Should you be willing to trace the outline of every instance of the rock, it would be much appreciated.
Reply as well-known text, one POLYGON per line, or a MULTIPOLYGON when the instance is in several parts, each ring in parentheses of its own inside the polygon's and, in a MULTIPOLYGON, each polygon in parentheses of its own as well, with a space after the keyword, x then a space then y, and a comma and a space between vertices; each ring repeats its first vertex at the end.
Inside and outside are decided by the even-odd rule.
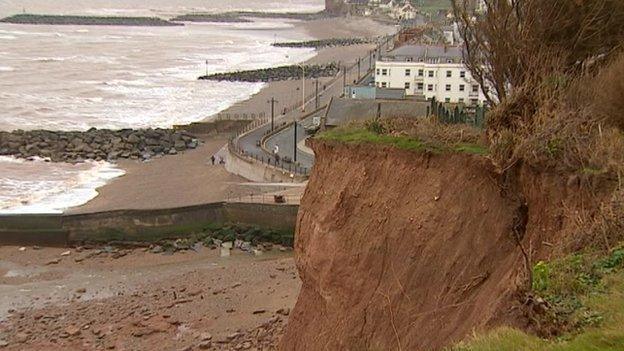
POLYGON ((264 309, 259 309, 254 311, 253 312, 254 315, 260 314, 262 314, 266 313, 266 310, 264 309))
POLYGON ((213 336, 209 333, 205 332, 207 333, 201 333, 200 336, 200 340, 205 341, 207 341, 212 340, 213 336))
POLYGON ((149 251, 156 254, 161 253, 165 250, 160 245, 159 247, 158 245, 154 247, 149 251))
POLYGON ((70 336, 76 336, 80 334, 81 333, 80 328, 79 328, 75 326, 71 325, 65 329, 65 332, 70 336))
POLYGON ((82 294, 86 293, 87 289, 85 288, 80 288, 76 290, 76 293, 81 294, 82 294))
POLYGON ((280 315, 287 316, 290 314, 290 308, 283 308, 276 311, 276 313, 280 315))
POLYGON ((26 251, 26 247, 21 247, 20 246, 19 251, 23 252, 26 251))
POLYGON ((68 256, 71 254, 71 251, 67 251, 63 252, 59 255, 63 257, 68 256))
POLYGON ((25 333, 21 332, 22 333, 17 333, 14 338, 17 343, 24 343, 28 341, 29 339, 29 335, 25 333))
POLYGON ((0 339, 0 348, 3 348, 8 346, 10 344, 7 341, 3 340, 0 339))
POLYGON ((47 262, 46 265, 54 265, 60 263, 61 259, 60 258, 57 258, 53 259, 47 262))
POLYGON ((198 348, 203 350, 207 350, 211 348, 212 346, 212 342, 210 341, 204 341, 199 344, 198 343, 198 348))

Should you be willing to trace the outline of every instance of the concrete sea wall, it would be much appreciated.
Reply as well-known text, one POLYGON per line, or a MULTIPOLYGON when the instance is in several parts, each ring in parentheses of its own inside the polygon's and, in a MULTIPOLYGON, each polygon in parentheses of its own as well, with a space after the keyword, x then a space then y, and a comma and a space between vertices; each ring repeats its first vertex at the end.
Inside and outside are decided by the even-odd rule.
POLYGON ((283 205, 221 202, 180 208, 149 210, 124 210, 74 215, 10 215, 0 216, 0 245, 23 245, 64 246, 86 242, 127 241, 141 241, 148 242, 168 238, 180 238, 202 229, 209 225, 232 223, 254 225, 264 228, 286 231, 294 231, 298 207, 297 205, 283 205))

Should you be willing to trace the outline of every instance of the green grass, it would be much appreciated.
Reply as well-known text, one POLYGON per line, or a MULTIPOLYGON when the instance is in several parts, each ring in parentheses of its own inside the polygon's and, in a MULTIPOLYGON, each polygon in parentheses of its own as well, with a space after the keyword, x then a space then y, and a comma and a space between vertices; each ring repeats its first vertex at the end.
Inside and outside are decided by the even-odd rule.
POLYGON ((427 13, 436 14, 440 10, 449 10, 452 8, 451 4, 451 0, 412 0, 412 4, 422 11, 427 13))
POLYGON ((449 349, 453 351, 590 351, 594 350, 615 351, 624 351, 624 248, 620 248, 603 257, 592 254, 578 254, 548 263, 542 262, 536 264, 534 271, 534 291, 548 301, 558 313, 559 318, 566 317, 574 328, 570 332, 552 340, 542 339, 511 328, 501 328, 483 335, 477 335, 471 340, 457 345, 449 349))
POLYGON ((479 145, 466 143, 460 143, 451 146, 432 144, 434 143, 426 143, 416 138, 405 136, 395 136, 376 133, 362 126, 343 126, 326 131, 318 135, 317 138, 323 140, 329 140, 341 142, 349 144, 365 144, 367 143, 391 146, 399 149, 413 151, 424 151, 436 153, 453 152, 482 155, 488 154, 488 150, 484 147, 479 145))

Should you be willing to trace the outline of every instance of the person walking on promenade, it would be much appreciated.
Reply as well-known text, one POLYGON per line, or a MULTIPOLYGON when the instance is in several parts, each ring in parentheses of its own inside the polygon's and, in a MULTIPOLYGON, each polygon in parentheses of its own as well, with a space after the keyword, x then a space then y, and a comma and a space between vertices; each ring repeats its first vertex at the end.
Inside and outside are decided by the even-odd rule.
POLYGON ((212 165, 215 165, 215 160, 216 160, 214 155, 212 155, 211 158, 212 165))

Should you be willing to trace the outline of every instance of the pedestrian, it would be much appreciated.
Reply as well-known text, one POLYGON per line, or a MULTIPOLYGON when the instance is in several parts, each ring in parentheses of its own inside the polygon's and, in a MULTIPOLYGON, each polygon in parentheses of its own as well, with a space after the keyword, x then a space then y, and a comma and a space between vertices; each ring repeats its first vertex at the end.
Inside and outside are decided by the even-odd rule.
POLYGON ((212 155, 211 158, 212 165, 215 165, 215 161, 216 159, 214 155, 212 155))

